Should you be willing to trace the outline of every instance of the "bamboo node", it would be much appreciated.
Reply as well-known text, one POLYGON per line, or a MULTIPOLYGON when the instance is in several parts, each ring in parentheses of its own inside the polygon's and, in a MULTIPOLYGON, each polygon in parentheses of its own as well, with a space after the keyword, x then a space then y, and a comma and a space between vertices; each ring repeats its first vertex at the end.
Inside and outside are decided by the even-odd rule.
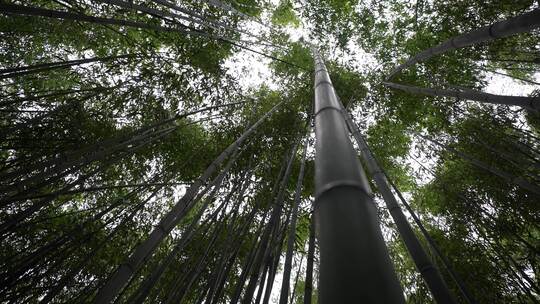
POLYGON ((321 196, 327 192, 335 188, 342 187, 350 187, 357 188, 363 192, 368 196, 371 197, 371 195, 364 189, 364 185, 359 181, 353 180, 335 180, 337 181, 330 182, 322 186, 318 189, 317 190, 315 196, 315 200, 316 202, 319 198, 321 196))

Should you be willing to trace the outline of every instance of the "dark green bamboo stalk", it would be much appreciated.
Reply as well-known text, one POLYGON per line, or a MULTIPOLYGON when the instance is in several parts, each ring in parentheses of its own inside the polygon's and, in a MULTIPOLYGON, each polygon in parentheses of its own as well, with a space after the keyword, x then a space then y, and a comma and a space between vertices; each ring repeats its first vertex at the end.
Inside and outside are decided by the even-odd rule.
POLYGON ((311 304, 313 291, 313 266, 314 262, 315 242, 315 228, 314 215, 312 214, 310 218, 310 231, 309 238, 307 259, 306 272, 304 292, 304 304, 311 304))
MULTIPOLYGON (((142 22, 120 19, 98 17, 77 13, 59 11, 13 4, 8 4, 0 3, 0 11, 6 13, 23 15, 38 16, 64 20, 69 20, 92 23, 104 25, 115 25, 143 29, 147 29, 162 32, 170 32, 202 37, 230 44, 243 49, 286 64, 300 68, 303 68, 294 64, 282 60, 270 55, 252 49, 241 44, 241 43, 252 44, 260 44, 260 43, 249 41, 241 41, 230 39, 226 37, 210 34, 206 32, 186 27, 165 27, 142 22)), ((155 0, 161 2, 162 0, 155 0)))
POLYGON ((247 218, 244 222, 239 229, 240 233, 234 234, 234 239, 230 243, 229 249, 232 249, 232 252, 226 256, 224 267, 220 273, 213 287, 209 293, 206 303, 210 304, 217 304, 221 300, 222 294, 225 289, 226 281, 231 271, 235 261, 239 253, 242 246, 247 240, 247 234, 249 231, 250 225, 253 223, 255 215, 259 208, 254 207, 251 211, 247 218))
POLYGON ((180 281, 177 283, 181 283, 176 287, 174 287, 171 293, 165 302, 165 304, 176 303, 181 303, 184 297, 191 287, 199 277, 207 262, 207 257, 211 251, 214 244, 216 242, 219 231, 218 227, 219 228, 223 228, 218 224, 213 230, 211 235, 205 235, 204 238, 212 237, 209 241, 208 245, 205 246, 204 250, 195 256, 197 258, 194 266, 188 274, 180 281))
POLYGON ((279 224, 279 218, 282 212, 282 208, 284 197, 289 180, 292 167, 299 143, 297 141, 292 148, 290 157, 287 162, 287 166, 285 172, 281 181, 279 191, 273 202, 274 204, 268 225, 265 230, 261 238, 261 242, 263 245, 257 253, 252 271, 246 291, 242 300, 242 304, 247 304, 251 303, 259 276, 263 270, 265 265, 264 263, 272 253, 272 248, 275 238, 275 233, 279 224))
POLYGON ((526 173, 529 173, 530 170, 532 174, 539 174, 540 172, 536 172, 531 170, 540 164, 538 162, 532 163, 527 160, 529 159, 517 158, 513 155, 497 147, 495 147, 480 136, 480 134, 471 133, 471 134, 466 135, 474 146, 477 143, 482 147, 497 157, 507 162, 517 169, 522 170, 526 173))
POLYGON ((202 0, 205 2, 215 7, 220 8, 226 11, 232 12, 234 14, 238 16, 258 22, 258 20, 254 20, 254 18, 248 15, 247 15, 240 11, 235 8, 229 4, 218 0, 202 0))
MULTIPOLYGON (((106 163, 112 161, 107 159, 114 151, 123 153, 124 154, 115 155, 113 159, 120 159, 126 154, 132 153, 138 149, 161 138, 166 136, 176 129, 177 125, 162 130, 152 131, 154 127, 158 127, 169 122, 174 123, 175 119, 184 117, 191 114, 200 112, 206 109, 220 107, 219 105, 185 113, 176 115, 172 118, 154 124, 152 128, 146 127, 139 130, 126 140, 126 136, 123 136, 118 139, 112 139, 113 145, 105 146, 101 143, 91 146, 90 149, 85 148, 80 151, 76 151, 74 155, 70 154, 59 157, 53 162, 54 166, 47 170, 41 165, 42 171, 37 174, 12 185, 1 189, 8 189, 19 192, 17 193, 12 192, 10 196, 0 199, 0 204, 7 204, 33 197, 33 193, 37 191, 42 187, 52 184, 68 174, 76 171, 82 168, 83 166, 95 161, 100 161, 106 163)), ((49 193, 42 200, 35 204, 30 208, 15 216, 7 223, 0 225, 2 231, 10 227, 21 219, 26 217, 39 210, 44 206, 52 199, 71 190, 75 186, 83 182, 85 174, 75 183, 71 183, 60 190, 49 193)), ((20 172, 11 172, 10 174, 20 174, 20 172)), ((21 170, 29 170, 26 167, 21 170)), ((107 140, 104 142, 111 142, 111 140, 107 140)))
POLYGON ((107 284, 101 288, 93 302, 103 304, 108 303, 114 300, 120 291, 136 271, 142 266, 145 261, 154 251, 161 242, 172 230, 189 210, 189 204, 200 188, 209 178, 221 163, 237 149, 257 128, 262 123, 282 105, 283 101, 276 105, 256 122, 247 130, 234 142, 230 145, 212 162, 199 179, 192 184, 185 194, 167 214, 162 218, 160 222, 144 242, 135 249, 129 259, 119 267, 115 274, 111 277, 107 284))
MULTIPOLYGON (((99 86, 89 89, 67 90, 43 91, 33 92, 32 94, 21 96, 17 96, 20 94, 15 94, 5 95, 0 97, 0 107, 8 107, 16 103, 31 102, 37 101, 41 99, 51 99, 62 96, 87 92, 92 92, 96 94, 91 94, 91 96, 105 93, 110 94, 113 90, 122 86, 126 82, 123 82, 117 85, 110 87, 103 87, 99 86), (42 93, 44 94, 34 95, 38 93, 42 93)), ((1 129, 2 133, 7 134, 16 130, 23 126, 29 124, 28 123, 24 124, 19 124, 1 129)), ((40 116, 29 119, 29 121, 35 121, 40 119, 40 116)), ((73 97, 67 100, 77 100, 73 97)))
POLYGON ((104 62, 122 58, 132 58, 136 55, 130 54, 124 55, 103 57, 99 57, 66 61, 62 62, 57 62, 38 64, 33 65, 14 68, 8 68, 0 70, 0 80, 14 77, 18 77, 30 74, 47 71, 58 69, 66 68, 83 64, 97 62, 104 62))
MULTIPOLYGON (((186 244, 190 241, 194 234, 193 232, 198 224, 203 214, 214 199, 224 180, 225 176, 224 172, 228 172, 236 160, 239 155, 238 151, 233 155, 220 175, 211 183, 215 185, 212 191, 205 200, 202 206, 194 217, 194 218, 190 225, 185 231, 175 247, 164 260, 160 262, 160 263, 137 290, 129 302, 135 304, 144 302, 150 291, 157 282, 178 253, 182 251, 186 244)), ((235 185, 228 195, 225 198, 221 206, 228 203, 231 197, 235 193, 237 186, 235 185)), ((245 191, 246 183, 244 179, 244 185, 240 187, 241 191, 245 191)))
POLYGON ((268 284, 267 280, 269 280, 270 272, 271 265, 273 264, 271 259, 267 261, 265 265, 259 282, 257 294, 255 299, 254 304, 260 304, 265 290, 265 281, 267 286, 268 284))
POLYGON ((484 227, 481 227, 476 221, 472 221, 474 230, 477 234, 481 236, 480 240, 483 247, 484 247, 486 252, 489 252, 488 247, 492 248, 492 252, 503 262, 508 270, 516 277, 518 284, 523 285, 523 291, 532 296, 531 298, 535 298, 533 297, 531 292, 533 289, 537 295, 540 291, 540 289, 534 280, 529 277, 529 275, 522 270, 517 262, 500 243, 497 236, 491 238, 489 234, 484 227), (526 281, 528 285, 524 284, 526 281))
MULTIPOLYGON (((183 10, 191 13, 188 17, 166 11, 156 9, 152 8, 142 5, 134 4, 133 2, 129 2, 121 0, 97 0, 97 1, 110 4, 116 5, 124 8, 131 9, 139 11, 164 18, 167 17, 177 19, 185 20, 200 24, 216 30, 224 29, 244 34, 256 38, 260 40, 261 38, 249 32, 244 31, 240 29, 231 27, 224 23, 211 20, 200 15, 194 12, 187 10, 183 10), (196 14, 198 18, 192 18, 193 14, 196 14)), ((175 22, 181 26, 185 26, 181 23, 175 22)), ((159 4, 168 3, 163 1, 159 4)))
POLYGON ((46 160, 46 165, 42 164, 38 164, 12 172, 7 173, 3 175, 3 179, 15 180, 13 184, 1 187, 2 191, 11 194, 0 201, 2 203, 8 202, 22 196, 23 197, 36 191, 40 188, 51 184, 66 175, 76 171, 84 166, 97 161, 102 161, 109 157, 115 153, 127 153, 132 152, 139 148, 155 141, 171 133, 176 127, 176 126, 139 134, 135 134, 124 141, 124 137, 113 139, 106 146, 96 145, 86 149, 82 149, 72 154, 64 155, 50 161, 46 160), (22 178, 27 174, 31 174, 33 170, 38 172, 30 177, 22 178))
MULTIPOLYGON (((283 229, 280 235, 276 236, 278 239, 271 255, 269 262, 271 261, 270 266, 268 278, 263 299, 262 304, 268 304, 273 287, 274 281, 275 281, 275 277, 279 263, 281 254, 281 249, 283 246, 286 234, 286 229, 283 229)), ((287 227, 290 219, 290 212, 288 216, 284 226, 287 227)), ((261 286, 262 289, 262 283, 261 286)))
POLYGON ((469 46, 520 33, 528 32, 540 27, 540 9, 536 9, 525 14, 492 24, 452 38, 434 47, 424 50, 397 67, 389 74, 388 79, 393 77, 402 70, 411 66, 419 62, 424 61, 432 57, 452 50, 469 46))
MULTIPOLYGON (((152 1, 169 8, 182 13, 188 16, 186 20, 203 25, 207 26, 214 29, 218 29, 220 27, 225 28, 229 28, 227 25, 221 22, 213 20, 210 20, 204 16, 195 11, 184 8, 177 5, 173 2, 166 0, 154 0, 152 1)), ((235 30, 237 29, 232 29, 235 30)))
POLYGON ((536 112, 540 111, 540 97, 512 96, 491 94, 464 88, 459 90, 455 89, 441 89, 425 88, 388 82, 384 82, 384 84, 395 89, 399 89, 411 93, 442 97, 452 97, 461 99, 478 101, 486 103, 518 106, 536 112))
MULTIPOLYGON (((259 227, 254 235, 258 237, 254 240, 252 248, 248 256, 245 260, 238 280, 234 289, 233 295, 231 299, 231 303, 235 304, 240 301, 241 294, 247 278, 254 269, 255 260, 257 257, 259 251, 265 249, 260 249, 267 245, 261 241, 265 237, 267 227, 266 225, 260 242, 258 238, 266 220, 264 217, 260 222, 259 227)), ((270 198, 274 198, 279 190, 281 183, 281 181, 285 173, 288 163, 288 158, 284 157, 279 173, 277 176, 271 191, 270 198)))
POLYGON ((56 195, 50 196, 45 197, 32 204, 31 206, 13 215, 0 224, 0 234, 4 233, 10 230, 12 230, 24 223, 31 215, 37 212, 43 208, 52 201, 60 195, 59 193, 66 191, 76 186, 81 184, 99 172, 103 172, 109 166, 113 163, 118 160, 119 156, 102 162, 97 167, 88 173, 82 174, 74 181, 68 183, 61 188, 56 195))
POLYGON ((142 191, 142 189, 134 189, 122 197, 117 199, 104 209, 86 220, 82 221, 73 228, 66 231, 49 242, 45 245, 23 257, 17 255, 18 261, 8 259, 5 261, 15 268, 20 267, 19 265, 27 265, 37 259, 41 259, 51 251, 57 248, 63 244, 69 241, 71 236, 88 224, 100 220, 103 216, 119 206, 124 205, 138 193, 142 191))
POLYGON ((441 275, 425 251, 410 225, 393 194, 386 178, 383 172, 364 139, 361 135, 358 126, 353 122, 350 114, 343 107, 343 115, 347 123, 349 129, 356 141, 367 166, 368 171, 372 177, 380 193, 383 197, 389 212, 393 219, 399 233, 410 254, 412 259, 427 285, 437 303, 442 304, 447 304, 456 303, 451 294, 441 275))
POLYGON ((304 144, 303 154, 301 162, 300 170, 298 176, 296 188, 295 197, 293 203, 293 207, 287 242, 287 249, 285 262, 280 295, 279 302, 281 304, 287 304, 289 291, 291 269, 292 263, 292 258, 294 246, 294 242, 296 237, 296 226, 299 206, 301 198, 301 193, 303 181, 308 142, 308 138, 306 138, 304 144))
MULTIPOLYGON (((480 206, 476 206, 478 211, 481 215, 487 218, 480 218, 479 220, 482 226, 487 228, 492 231, 497 231, 499 219, 492 214, 483 206, 479 205, 480 206)), ((517 233, 514 229, 505 230, 510 233, 521 243, 529 250, 536 255, 540 255, 540 248, 536 247, 517 233)), ((512 228, 516 228, 525 229, 520 227, 520 223, 512 222, 512 228)), ((462 195, 458 193, 458 196, 461 200, 467 202, 466 198, 462 195)))
POLYGON ((303 261, 305 257, 306 256, 302 254, 300 258, 300 261, 297 260, 297 269, 296 273, 292 290, 290 294, 289 304, 290 303, 294 303, 295 296, 297 296, 296 291, 298 284, 302 267, 303 261))
POLYGON ((436 140, 426 136, 418 134, 418 136, 434 144, 439 147, 448 151, 469 162, 475 166, 502 178, 511 183, 519 186, 537 195, 540 195, 540 186, 536 185, 521 177, 513 175, 494 167, 483 162, 475 158, 457 150, 447 145, 445 145, 436 140))
POLYGON ((97 253, 99 251, 119 232, 121 228, 128 224, 139 211, 143 209, 144 205, 157 193, 158 189, 150 196, 142 202, 137 205, 122 221, 121 223, 114 228, 112 232, 110 232, 104 240, 99 243, 96 247, 86 254, 78 265, 71 270, 60 279, 56 286, 50 289, 40 302, 44 304, 51 302, 69 283, 73 278, 85 268, 87 264, 97 253))
MULTIPOLYGON (((266 24, 263 23, 263 22, 256 18, 246 14, 240 11, 233 6, 225 2, 217 0, 203 0, 206 2, 215 7, 221 8, 222 9, 226 11, 229 11, 236 15, 250 20, 256 22, 265 27, 270 28, 270 26, 266 24)), ((236 2, 237 5, 243 5, 240 3, 236 2)))
MULTIPOLYGON (((256 239, 255 239, 248 255, 245 259, 243 265, 242 270, 239 277, 235 287, 233 295, 231 299, 231 303, 235 304, 239 302, 243 288, 246 282, 247 277, 250 271, 252 271, 254 262, 258 252, 263 246, 262 242, 260 242, 256 239)), ((259 235, 263 227, 264 223, 261 221, 255 235, 259 235)))
POLYGON ((527 83, 535 85, 540 85, 540 82, 533 81, 522 77, 515 76, 508 74, 499 72, 495 70, 484 68, 486 69, 482 69, 485 71, 503 76, 512 78, 527 83))
MULTIPOLYGON (((110 224, 116 218, 112 217, 98 226, 98 228, 88 233, 85 233, 82 238, 74 238, 74 231, 84 226, 79 225, 56 240, 41 248, 27 257, 20 263, 15 263, 14 270, 9 272, 5 275, 5 279, 0 281, 0 291, 11 286, 16 286, 18 282, 28 280, 29 276, 29 272, 33 269, 38 269, 43 265, 51 265, 49 272, 55 269, 55 265, 59 265, 77 250, 79 246, 90 240, 96 232, 110 224), (70 246, 64 246, 67 242, 71 242, 70 246), (57 259, 58 255, 60 255, 60 259, 57 259), (56 253, 54 256, 52 253, 56 253)), ((146 204, 150 199, 156 195, 159 189, 153 191, 147 198, 137 205, 131 213, 123 220, 128 220, 146 204)), ((40 273, 41 277, 51 276, 46 273, 40 273)), ((89 220, 87 223, 92 222, 89 220)))
POLYGON ((315 163, 315 187, 316 191, 314 206, 320 251, 320 267, 319 300, 321 304, 336 303, 405 303, 404 296, 396 276, 382 236, 371 191, 360 163, 349 139, 345 121, 342 116, 340 104, 323 61, 317 50, 313 46, 313 53, 315 64, 315 115, 316 152, 315 163))
MULTIPOLYGON (((166 124, 174 124, 178 120, 199 113, 225 107, 241 104, 245 102, 234 102, 220 105, 205 107, 191 111, 175 114, 174 116, 140 128, 128 134, 107 139, 76 151, 64 153, 52 159, 48 159, 38 163, 26 166, 20 169, 0 174, 1 181, 18 180, 16 189, 21 187, 21 177, 34 171, 42 171, 47 170, 47 172, 42 174, 39 178, 33 175, 32 180, 36 179, 41 179, 55 172, 61 172, 61 171, 81 163, 87 163, 92 160, 101 158, 115 151, 123 149, 129 145, 159 134, 154 132, 165 131, 158 129, 166 124)), ((11 189, 6 187, 4 190, 11 189)))
POLYGON ((66 12, 26 6, 11 4, 0 4, 0 11, 6 13, 37 16, 60 19, 87 22, 101 24, 126 26, 131 27, 155 30, 159 31, 176 32, 187 34, 193 34, 200 36, 197 32, 176 28, 170 28, 139 22, 127 20, 91 16, 80 13, 66 12))
MULTIPOLYGON (((446 257, 439 248, 427 230, 422 223, 414 210, 410 206, 405 199, 395 184, 387 177, 387 179, 393 188, 396 192, 402 203, 406 208, 421 231, 425 238, 441 261, 458 287, 464 299, 470 304, 476 304, 477 302, 469 291, 465 284, 459 275, 455 271, 446 257)), ((386 175, 383 169, 383 173, 386 175)))
POLYGON ((204 254, 200 257, 196 267, 194 269, 191 277, 187 284, 183 285, 178 294, 178 298, 174 300, 177 303, 182 303, 183 298, 185 297, 190 290, 192 285, 194 285, 202 274, 204 268, 212 261, 208 261, 208 257, 211 251, 215 250, 214 245, 220 233, 226 229, 226 213, 225 215, 226 207, 229 205, 231 196, 233 195, 235 190, 237 190, 238 186, 235 186, 230 192, 224 201, 222 213, 221 217, 221 221, 215 225, 212 235, 213 235, 212 239, 208 245, 206 249, 204 254))

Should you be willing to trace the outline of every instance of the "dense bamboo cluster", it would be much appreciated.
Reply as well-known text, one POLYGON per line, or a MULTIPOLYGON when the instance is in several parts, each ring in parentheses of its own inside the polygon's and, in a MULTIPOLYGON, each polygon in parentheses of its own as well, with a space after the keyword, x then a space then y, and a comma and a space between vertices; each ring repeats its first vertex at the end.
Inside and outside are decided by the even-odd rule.
MULTIPOLYGON (((528 96, 505 96, 459 86, 442 89, 388 82, 395 77, 401 82, 446 83, 438 65, 430 66, 430 60, 455 60, 448 52, 471 48, 482 55, 474 60, 519 66, 521 71, 538 60, 499 58, 478 45, 487 41, 495 45, 504 39, 523 39, 525 45, 534 44, 536 38, 513 36, 537 31, 540 21, 538 9, 458 35, 421 52, 391 70, 388 77, 362 75, 330 58, 329 47, 316 35, 292 43, 282 30, 283 24, 295 23, 289 3, 281 2, 266 22, 260 1, 176 1, 68 0, 49 2, 22 1, 0 3, 0 55, 0 301, 8 303, 324 303, 483 303, 489 300, 534 303, 539 300, 540 171, 539 98, 536 91, 528 96), (267 60, 283 88, 273 89, 266 85, 246 89, 225 65, 247 54, 267 60), (450 105, 447 99, 421 100, 418 94, 458 99, 450 105), (415 161, 421 182, 411 181, 415 172, 405 161, 415 161), (480 103, 456 104, 463 99, 480 103)), ((310 9, 330 5, 309 0, 302 10, 319 27, 322 23, 310 9)), ((531 79, 526 76, 494 72, 535 85, 531 79)), ((334 19, 327 35, 344 28, 334 19)))

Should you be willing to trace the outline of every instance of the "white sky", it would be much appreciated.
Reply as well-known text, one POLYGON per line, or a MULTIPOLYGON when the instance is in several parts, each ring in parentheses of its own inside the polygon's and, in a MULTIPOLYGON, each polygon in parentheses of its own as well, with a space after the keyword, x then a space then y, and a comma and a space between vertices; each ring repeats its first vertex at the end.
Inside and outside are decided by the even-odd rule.
MULTIPOLYGON (((540 86, 533 85, 517 80, 515 80, 509 77, 489 72, 488 72, 483 74, 488 83, 484 90, 485 92, 494 94, 505 95, 527 96, 531 94, 534 89, 540 89, 540 86)), ((540 73, 535 73, 532 80, 540 83, 540 73)), ((503 70, 497 70, 497 72, 505 73, 503 70)))

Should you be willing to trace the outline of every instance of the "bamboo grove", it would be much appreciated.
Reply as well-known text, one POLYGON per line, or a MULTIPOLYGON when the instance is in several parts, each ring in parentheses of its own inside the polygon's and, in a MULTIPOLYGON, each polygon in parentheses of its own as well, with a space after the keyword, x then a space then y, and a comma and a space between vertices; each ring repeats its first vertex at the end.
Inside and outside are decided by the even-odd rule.
POLYGON ((540 299, 540 44, 540 9, 537 1, 499 1, 221 0, 88 0, 23 1, 0 1, 0 302, 5 303, 250 303, 538 303, 540 299))

